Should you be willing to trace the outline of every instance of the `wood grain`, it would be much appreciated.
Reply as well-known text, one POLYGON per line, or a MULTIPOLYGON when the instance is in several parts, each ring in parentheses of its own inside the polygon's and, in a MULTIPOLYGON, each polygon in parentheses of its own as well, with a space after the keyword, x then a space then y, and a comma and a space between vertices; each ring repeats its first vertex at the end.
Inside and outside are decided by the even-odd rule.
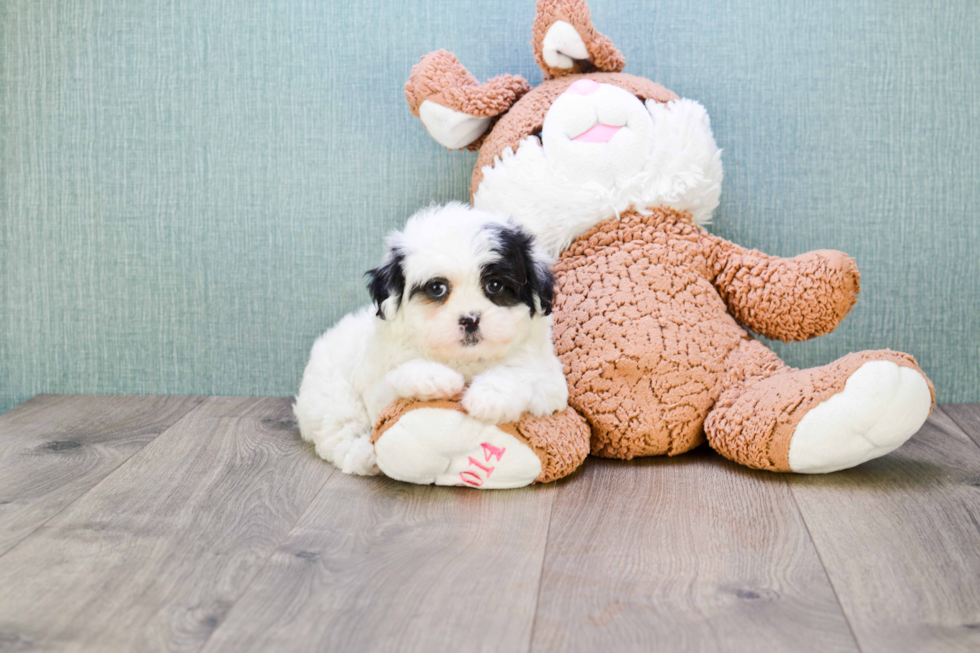
POLYGON ((976 443, 980 446, 980 404, 974 403, 970 404, 964 403, 958 404, 947 404, 942 406, 943 411, 976 443))
POLYGON ((528 647, 554 489, 551 485, 512 490, 479 492, 467 489, 412 486, 381 478, 358 478, 334 473, 311 507, 213 637, 204 651, 253 652, 280 651, 395 651, 400 652, 525 651, 528 647))
POLYGON ((853 651, 858 650, 791 496, 783 476, 741 468, 703 449, 674 459, 656 458, 627 462, 590 459, 580 476, 559 484, 543 572, 531 651, 853 651))
POLYGON ((980 651, 980 448, 938 407, 921 431, 896 452, 848 471, 822 476, 794 476, 789 478, 793 493, 863 652, 980 651))
POLYGON ((10 542, 0 561, 0 650, 113 651, 615 651, 857 651, 980 651, 980 445, 980 406, 960 405, 937 409, 921 432, 899 451, 853 470, 824 476, 775 475, 741 468, 704 449, 675 459, 648 459, 631 463, 590 459, 581 472, 555 485, 489 493, 406 485, 382 478, 349 477, 334 471, 300 442, 287 399, 208 398, 41 396, 0 417, 0 490, 0 542, 10 542))
POLYGON ((0 556, 50 518, 90 489, 202 401, 203 397, 128 396, 109 395, 40 395, 0 416, 0 556))
POLYGON ((198 651, 320 489, 332 470, 299 441, 287 399, 210 398, 128 460, 109 477, 0 558, 0 641, 9 648, 56 650, 145 651, 198 651))

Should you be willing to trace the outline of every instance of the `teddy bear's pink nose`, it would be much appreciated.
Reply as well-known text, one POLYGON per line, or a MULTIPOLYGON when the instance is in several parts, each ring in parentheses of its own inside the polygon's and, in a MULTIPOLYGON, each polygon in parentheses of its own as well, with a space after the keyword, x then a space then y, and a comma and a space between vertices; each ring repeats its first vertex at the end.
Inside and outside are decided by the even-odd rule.
POLYGON ((593 93, 599 89, 600 84, 590 79, 580 79, 572 84, 567 90, 567 92, 575 93, 583 96, 593 93))

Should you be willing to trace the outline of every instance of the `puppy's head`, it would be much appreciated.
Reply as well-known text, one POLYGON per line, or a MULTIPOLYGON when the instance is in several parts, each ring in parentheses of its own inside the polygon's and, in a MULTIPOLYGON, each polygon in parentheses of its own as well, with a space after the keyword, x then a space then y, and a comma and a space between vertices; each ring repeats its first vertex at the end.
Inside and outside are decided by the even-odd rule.
POLYGON ((389 235, 384 263, 366 274, 370 277, 368 286, 381 318, 389 321, 397 334, 435 360, 448 361, 494 360, 525 340, 532 331, 533 321, 551 314, 554 280, 547 255, 536 245, 528 232, 496 215, 476 210, 457 202, 441 207, 429 207, 410 218, 404 229, 389 235))

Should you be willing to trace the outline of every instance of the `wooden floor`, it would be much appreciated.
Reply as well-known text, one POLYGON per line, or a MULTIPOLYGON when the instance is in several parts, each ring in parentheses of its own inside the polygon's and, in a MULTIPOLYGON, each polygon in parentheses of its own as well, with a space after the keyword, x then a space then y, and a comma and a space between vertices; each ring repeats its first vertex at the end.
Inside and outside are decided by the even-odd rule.
POLYGON ((922 431, 897 452, 848 472, 812 477, 759 473, 735 466, 706 449, 675 458, 619 462, 590 459, 581 471, 558 484, 496 492, 403 485, 386 479, 347 477, 320 460, 299 439, 287 398, 39 396, 0 417, 0 651, 473 651, 980 651, 980 404, 938 407, 922 431))

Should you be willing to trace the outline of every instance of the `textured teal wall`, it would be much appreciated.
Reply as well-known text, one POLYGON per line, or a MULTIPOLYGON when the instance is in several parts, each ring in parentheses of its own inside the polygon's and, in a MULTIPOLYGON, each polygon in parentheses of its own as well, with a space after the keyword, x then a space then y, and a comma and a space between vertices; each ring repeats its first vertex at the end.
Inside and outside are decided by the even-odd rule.
MULTIPOLYGON (((440 46, 452 50, 480 79, 507 71, 540 81, 529 47, 533 0, 408 1, 242 0, 4 0, 0 5, 0 370, 0 411, 38 392, 289 394, 296 390, 309 345, 333 320, 367 299, 360 276, 380 255, 382 234, 431 200, 465 199, 474 154, 445 152, 431 141, 405 108, 401 86, 419 56, 440 46)), ((854 254, 862 271, 862 299, 838 332, 809 343, 775 347, 792 365, 818 365, 854 349, 890 347, 915 353, 945 401, 980 400, 980 4, 975 0, 650 1, 592 0, 595 23, 625 52, 628 72, 648 76, 708 107, 728 176, 713 231, 745 245, 784 255, 830 246, 854 254)))

